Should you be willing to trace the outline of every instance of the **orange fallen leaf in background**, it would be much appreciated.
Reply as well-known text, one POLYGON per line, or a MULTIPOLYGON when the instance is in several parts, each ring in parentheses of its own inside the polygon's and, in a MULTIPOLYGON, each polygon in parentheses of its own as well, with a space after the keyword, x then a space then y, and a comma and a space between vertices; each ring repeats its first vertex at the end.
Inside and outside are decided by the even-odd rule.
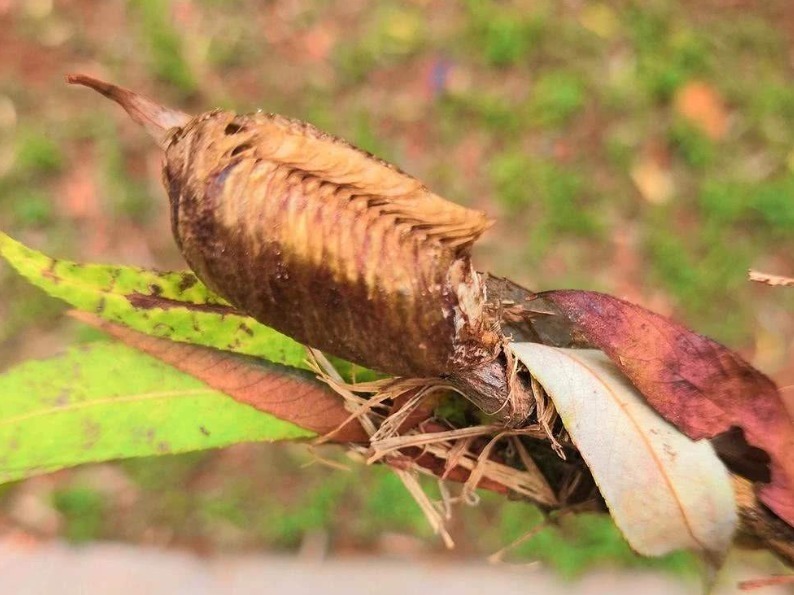
POLYGON ((691 81, 677 90, 674 100, 674 107, 676 112, 687 120, 712 140, 718 141, 724 138, 728 129, 728 114, 727 109, 722 98, 712 86, 706 83, 698 81, 691 81))

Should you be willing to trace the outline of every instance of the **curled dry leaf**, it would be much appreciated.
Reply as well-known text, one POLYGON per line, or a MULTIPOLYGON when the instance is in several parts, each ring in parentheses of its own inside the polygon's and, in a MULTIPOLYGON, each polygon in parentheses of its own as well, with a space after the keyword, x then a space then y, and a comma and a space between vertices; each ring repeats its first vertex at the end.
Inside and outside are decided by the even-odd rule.
MULTIPOLYGON (((571 324, 570 332, 574 342, 592 345, 602 349, 640 391, 654 409, 693 439, 711 438, 740 427, 748 444, 766 451, 770 459, 771 482, 760 489, 760 500, 790 525, 794 525, 794 424, 774 383, 731 350, 668 319, 638 306, 611 296, 594 292, 567 290, 538 293, 536 303, 544 311, 553 308, 571 324)), ((547 314, 535 320, 536 326, 545 324, 544 319, 556 318, 547 314)))
POLYGON ((321 435, 334 431, 334 439, 343 442, 366 441, 367 435, 356 421, 343 425, 349 416, 341 400, 324 385, 291 368, 269 364, 263 360, 194 345, 179 343, 142 334, 119 325, 106 322, 96 316, 81 312, 72 312, 72 316, 85 323, 100 329, 117 339, 183 371, 239 401, 321 435))
POLYGON ((637 391, 601 351, 557 348, 533 343, 514 343, 509 347, 549 394, 568 432, 588 465, 616 523, 634 549, 643 555, 658 556, 680 549, 702 551, 714 562, 720 561, 731 542, 737 520, 736 507, 729 474, 707 441, 694 442, 652 410, 637 391))

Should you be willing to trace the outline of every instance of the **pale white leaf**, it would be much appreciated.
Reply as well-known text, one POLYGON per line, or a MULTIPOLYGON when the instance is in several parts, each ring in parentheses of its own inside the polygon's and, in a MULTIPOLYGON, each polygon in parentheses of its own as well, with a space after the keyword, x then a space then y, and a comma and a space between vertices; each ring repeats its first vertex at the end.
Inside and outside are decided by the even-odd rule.
POLYGON ((587 464, 616 523, 632 547, 643 555, 656 556, 680 549, 698 550, 718 558, 725 552, 730 544, 737 520, 736 506, 729 474, 708 441, 692 441, 660 416, 647 404, 642 396, 601 351, 557 348, 531 343, 512 343, 510 348, 543 387, 555 405, 566 429, 587 464))

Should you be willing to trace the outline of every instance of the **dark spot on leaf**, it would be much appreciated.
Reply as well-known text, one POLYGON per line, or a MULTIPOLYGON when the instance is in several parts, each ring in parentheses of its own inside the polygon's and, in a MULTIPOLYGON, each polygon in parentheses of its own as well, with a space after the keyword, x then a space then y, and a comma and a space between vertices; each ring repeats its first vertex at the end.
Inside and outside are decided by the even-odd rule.
POLYGON ((170 443, 166 441, 159 441, 156 446, 156 450, 161 453, 167 453, 171 451, 170 443))
POLYGON ((198 281, 197 277, 189 273, 184 273, 178 286, 179 292, 184 292, 196 285, 198 281))
POLYGON ((209 304, 198 304, 152 295, 143 294, 138 292, 134 292, 125 297, 133 307, 141 309, 149 309, 158 308, 162 309, 179 308, 184 308, 193 311, 209 312, 220 314, 238 314, 236 310, 229 306, 209 304))
POLYGON ((206 436, 210 436, 210 433, 205 426, 201 425, 200 427, 199 425, 199 429, 202 434, 206 436))
POLYGON ((240 323, 239 327, 239 331, 240 330, 244 332, 250 336, 254 336, 254 333, 250 327, 244 323, 240 323))
POLYGON ((108 292, 112 292, 115 287, 118 280, 121 275, 121 269, 116 269, 111 272, 110 284, 107 289, 108 292))
POLYGON ((54 401, 54 405, 58 407, 62 407, 67 406, 70 402, 70 396, 68 392, 64 390, 56 397, 54 401))
POLYGON ((101 297, 98 303, 96 310, 97 313, 101 313, 105 310, 106 306, 106 301, 105 296, 101 297))
POLYGON ((82 424, 84 442, 83 440, 83 446, 87 451, 94 447, 99 440, 101 435, 101 428, 100 424, 90 419, 85 419, 82 424))
POLYGON ((160 296, 162 293, 162 288, 159 286, 155 284, 150 284, 149 287, 151 294, 156 297, 156 296, 160 296))
POLYGON ((161 322, 156 324, 153 328, 153 334, 160 336, 168 336, 172 335, 175 331, 174 327, 161 322))
POLYGON ((60 282, 60 277, 56 274, 55 269, 57 265, 57 261, 50 258, 48 266, 45 270, 42 271, 42 276, 56 284, 60 282))

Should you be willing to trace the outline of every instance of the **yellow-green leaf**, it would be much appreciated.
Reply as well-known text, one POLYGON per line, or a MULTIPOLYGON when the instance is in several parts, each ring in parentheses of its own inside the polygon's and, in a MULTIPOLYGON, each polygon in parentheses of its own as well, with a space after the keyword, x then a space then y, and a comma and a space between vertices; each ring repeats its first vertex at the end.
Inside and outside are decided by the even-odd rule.
POLYGON ((236 401, 200 381, 134 349, 116 343, 95 343, 72 349, 65 355, 51 359, 24 363, 0 376, 0 483, 85 463, 215 448, 245 441, 267 441, 297 439, 314 436, 312 432, 236 401))
POLYGON ((261 357, 280 364, 305 368, 306 348, 291 339, 237 311, 212 292, 191 272, 159 272, 132 267, 86 264, 54 259, 23 245, 0 232, 0 253, 25 278, 51 295, 65 301, 80 310, 96 314, 104 319, 153 336, 261 357))

